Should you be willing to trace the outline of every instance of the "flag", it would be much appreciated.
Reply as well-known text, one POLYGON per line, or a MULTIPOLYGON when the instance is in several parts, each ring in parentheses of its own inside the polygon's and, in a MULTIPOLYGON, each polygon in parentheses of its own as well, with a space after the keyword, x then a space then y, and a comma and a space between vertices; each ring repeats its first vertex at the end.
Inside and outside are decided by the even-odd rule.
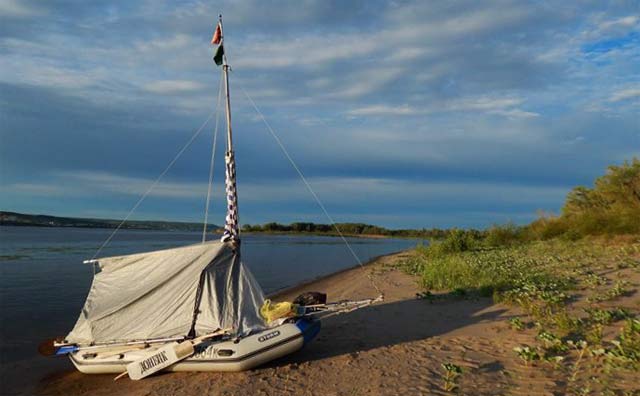
POLYGON ((222 32, 220 23, 217 24, 217 25, 211 41, 211 44, 219 44, 221 41, 222 36, 222 32))
POLYGON ((219 45, 217 49, 213 58, 213 59, 218 66, 222 65, 223 61, 224 50, 223 45, 219 45))

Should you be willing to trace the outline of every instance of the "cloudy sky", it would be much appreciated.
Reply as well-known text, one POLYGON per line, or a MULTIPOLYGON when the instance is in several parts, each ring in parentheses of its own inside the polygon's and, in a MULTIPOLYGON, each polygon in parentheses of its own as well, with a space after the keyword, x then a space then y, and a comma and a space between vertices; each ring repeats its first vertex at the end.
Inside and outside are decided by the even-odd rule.
MULTIPOLYGON (((532 220, 538 210, 557 212, 571 186, 589 183, 608 166, 640 155, 640 1, 601 2, 355 1, 112 1, 108 2, 0 0, 0 210, 88 217, 123 217, 205 119, 211 118, 201 134, 132 217, 136 218, 199 221, 203 214, 220 71, 211 60, 213 49, 209 43, 218 12, 224 13, 227 53, 232 66, 231 85, 241 223, 327 221, 243 93, 251 96, 336 220, 376 223, 390 227, 481 227, 510 220, 520 224, 532 220)), ((222 150, 217 151, 212 222, 223 223, 222 150)))

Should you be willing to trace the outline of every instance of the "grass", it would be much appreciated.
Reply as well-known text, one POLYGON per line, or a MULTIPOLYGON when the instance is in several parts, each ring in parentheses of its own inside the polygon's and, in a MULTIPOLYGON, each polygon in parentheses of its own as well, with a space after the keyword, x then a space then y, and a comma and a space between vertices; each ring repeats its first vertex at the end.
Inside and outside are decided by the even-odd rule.
POLYGON ((509 319, 509 323, 511 328, 515 330, 520 331, 524 330, 526 328, 526 324, 519 318, 518 317, 514 317, 514 318, 509 319))
POLYGON ((562 258, 551 255, 545 256, 548 243, 541 242, 523 247, 497 248, 484 248, 450 253, 448 248, 443 249, 438 243, 427 247, 419 246, 416 254, 405 263, 405 268, 410 272, 420 277, 421 285, 428 290, 458 290, 463 289, 470 293, 474 292, 484 296, 500 295, 503 299, 526 299, 541 298, 551 302, 561 302, 567 297, 561 292, 573 284, 572 278, 564 276, 555 271, 556 265, 562 258))
POLYGON ((455 391, 458 387, 458 378, 462 373, 461 367, 455 364, 451 363, 444 363, 441 365, 444 370, 444 372, 442 376, 443 380, 443 390, 447 392, 451 392, 455 391))
POLYGON ((523 361, 526 366, 530 365, 533 362, 541 359, 541 356, 538 351, 537 347, 531 347, 527 345, 522 345, 513 349, 523 361))
POLYGON ((622 299, 636 292, 626 278, 630 271, 640 272, 640 242, 637 237, 622 242, 590 238, 573 241, 562 238, 501 246, 491 246, 483 239, 460 232, 451 235, 448 240, 427 247, 419 245, 415 254, 406 260, 403 265, 405 270, 417 276, 424 291, 418 297, 431 302, 463 296, 474 297, 482 296, 493 297, 494 301, 521 307, 528 315, 512 318, 507 322, 512 331, 526 332, 535 325, 539 332, 529 343, 517 346, 513 351, 529 369, 551 365, 551 369, 565 376, 566 394, 592 394, 596 387, 605 394, 608 388, 607 375, 614 377, 617 370, 640 371, 640 327, 639 306, 618 306, 622 299), (604 385, 593 385, 594 378, 604 385))

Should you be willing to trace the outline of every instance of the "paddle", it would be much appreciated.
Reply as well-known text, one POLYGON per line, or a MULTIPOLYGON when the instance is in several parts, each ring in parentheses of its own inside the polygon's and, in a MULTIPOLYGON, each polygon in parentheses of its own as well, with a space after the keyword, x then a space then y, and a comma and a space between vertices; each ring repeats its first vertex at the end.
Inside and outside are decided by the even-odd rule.
POLYGON ((126 342, 109 342, 96 344, 84 345, 65 343, 64 337, 57 337, 44 340, 39 344, 38 349, 39 353, 44 356, 57 356, 64 355, 80 351, 93 352, 98 353, 109 352, 113 350, 121 350, 136 349, 140 346, 145 347, 152 344, 165 343, 172 341, 183 341, 184 337, 161 338, 126 342))
MULTIPOLYGON (((179 342, 173 342, 148 354, 141 358, 128 364, 126 372, 132 380, 139 380, 162 370, 174 364, 191 356, 195 353, 195 347, 209 338, 226 333, 229 329, 219 330, 212 333, 178 343, 179 342)), ((116 380, 123 376, 125 372, 113 379, 116 380)))

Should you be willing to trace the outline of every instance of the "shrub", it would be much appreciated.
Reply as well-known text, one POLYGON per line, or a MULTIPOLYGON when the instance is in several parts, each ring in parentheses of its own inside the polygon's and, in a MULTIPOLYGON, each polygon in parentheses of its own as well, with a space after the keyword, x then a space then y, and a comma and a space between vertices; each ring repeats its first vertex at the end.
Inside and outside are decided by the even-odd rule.
POLYGON ((494 225, 488 230, 486 232, 484 240, 485 244, 492 247, 509 246, 515 243, 523 242, 524 235, 523 228, 517 226, 511 222, 504 225, 494 225))
POLYGON ((609 166, 605 175, 596 179, 593 188, 582 186, 576 187, 568 193, 560 217, 542 213, 538 219, 523 228, 523 237, 527 240, 545 240, 558 237, 574 241, 586 236, 597 235, 608 235, 635 234, 640 233, 640 180, 640 159, 634 158, 630 161, 625 161, 621 166, 609 166))
POLYGON ((468 231, 457 229, 452 229, 444 240, 430 245, 427 252, 429 256, 437 257, 453 253, 463 252, 471 250, 478 245, 477 235, 472 231, 468 231))

